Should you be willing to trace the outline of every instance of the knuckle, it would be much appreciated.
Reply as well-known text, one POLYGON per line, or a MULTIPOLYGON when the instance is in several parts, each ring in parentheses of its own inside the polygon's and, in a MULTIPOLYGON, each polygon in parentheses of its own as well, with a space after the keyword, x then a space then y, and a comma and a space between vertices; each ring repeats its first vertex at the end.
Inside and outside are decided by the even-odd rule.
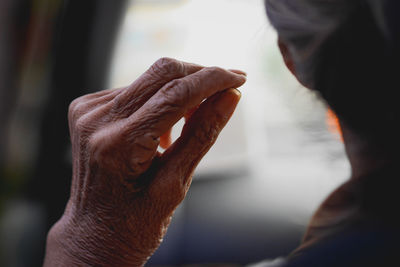
POLYGON ((82 116, 75 121, 74 126, 75 130, 77 130, 79 132, 85 132, 87 131, 89 127, 89 123, 90 121, 88 115, 83 115, 85 116, 82 116))
POLYGON ((182 108, 190 97, 188 87, 186 83, 183 79, 175 79, 167 84, 161 91, 160 89, 160 93, 163 99, 162 100, 165 106, 173 107, 178 108, 182 108))
POLYGON ((162 76, 174 74, 179 74, 183 72, 183 64, 179 61, 178 60, 166 57, 165 57, 158 59, 152 66, 152 68, 153 72, 160 76, 162 76))
POLYGON ((117 118, 125 118, 129 116, 138 109, 141 107, 140 103, 144 103, 145 101, 145 94, 143 95, 139 93, 134 92, 136 91, 125 90, 114 97, 113 98, 110 105, 110 112, 112 117, 117 118))
POLYGON ((100 131, 90 136, 87 141, 88 145, 88 154, 90 158, 90 163, 93 164, 104 165, 104 163, 110 162, 109 158, 111 155, 111 159, 115 157, 116 155, 111 151, 111 147, 107 138, 104 137, 107 135, 102 132, 104 131, 100 131))
POLYGON ((104 117, 103 113, 106 112, 103 110, 100 110, 96 111, 88 112, 79 117, 72 125, 74 130, 79 134, 77 135, 82 135, 89 136, 95 133, 97 129, 101 128, 101 126, 106 126, 108 122, 109 124, 108 118, 104 117))
POLYGON ((219 76, 226 74, 226 70, 223 69, 223 68, 215 66, 207 68, 207 72, 208 71, 210 75, 218 77, 219 76))
POLYGON ((163 93, 169 94, 173 95, 173 94, 177 93, 182 90, 186 85, 185 85, 183 80, 181 79, 174 79, 166 84, 166 86, 162 89, 163 93), (178 92, 174 92, 177 91, 179 91, 178 92))
POLYGON ((77 120, 80 116, 84 114, 86 110, 85 100, 84 95, 73 100, 70 104, 68 110, 68 116, 69 120, 73 121, 77 120))
POLYGON ((122 117, 127 116, 129 116, 132 112, 136 110, 135 108, 137 105, 137 103, 141 101, 141 95, 136 95, 134 98, 134 93, 127 91, 124 92, 119 94, 114 97, 112 101, 112 105, 111 110, 116 114, 112 114, 118 117, 122 115, 122 117))
POLYGON ((80 98, 77 98, 72 101, 71 102, 69 106, 69 110, 71 111, 74 110, 74 109, 79 102, 80 100, 80 98))
POLYGON ((113 104, 112 111, 118 114, 119 113, 123 113, 123 111, 126 105, 127 99, 126 95, 124 94, 118 94, 113 100, 113 104))
POLYGON ((74 100, 70 103, 68 110, 68 117, 70 121, 74 119, 77 112, 75 111, 77 111, 77 107, 79 103, 79 98, 78 98, 74 100))

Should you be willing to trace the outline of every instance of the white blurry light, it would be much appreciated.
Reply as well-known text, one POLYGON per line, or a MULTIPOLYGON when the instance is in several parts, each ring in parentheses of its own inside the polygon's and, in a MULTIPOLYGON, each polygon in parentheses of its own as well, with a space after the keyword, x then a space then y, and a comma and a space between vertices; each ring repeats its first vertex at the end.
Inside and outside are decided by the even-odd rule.
MULTIPOLYGON (((289 88, 298 88, 297 82, 285 71, 276 46, 276 35, 267 22, 262 0, 214 0, 150 1, 133 1, 126 15, 116 49, 111 77, 111 87, 118 87, 131 83, 157 59, 165 56, 209 66, 242 69, 248 73, 248 80, 242 88, 242 99, 233 117, 221 134, 217 142, 198 167, 195 173, 211 176, 216 173, 223 173, 236 168, 251 168, 251 179, 247 179, 253 195, 257 201, 250 204, 248 208, 263 210, 267 206, 281 213, 290 213, 294 211, 304 214, 310 214, 331 189, 343 181, 348 170, 340 161, 338 165, 343 169, 337 171, 334 166, 317 159, 314 155, 324 149, 323 144, 310 152, 304 150, 302 133, 299 129, 297 119, 302 110, 307 110, 314 99, 302 94, 294 94, 294 103, 299 103, 299 112, 292 112, 281 92, 289 88), (269 129, 282 129, 282 134, 270 135, 269 129)), ((179 121, 173 132, 174 139, 178 137, 184 121, 179 121)), ((323 112, 322 107, 315 107, 312 112, 323 112)))
MULTIPOLYGON (((267 24, 264 12, 259 0, 234 1, 224 0, 193 0, 191 1, 160 1, 160 5, 151 4, 145 1, 133 1, 129 11, 126 16, 117 46, 111 78, 111 87, 117 87, 129 84, 159 58, 167 56, 189 62, 193 62, 207 66, 221 66, 227 68, 241 69, 247 71, 254 68, 258 63, 251 60, 249 54, 252 50, 252 46, 259 30, 267 24)), ((246 113, 240 104, 233 117, 222 133, 217 142, 198 167, 197 172, 201 174, 220 172, 227 168, 246 167, 248 156, 248 141, 246 137, 246 113)), ((174 129, 173 134, 174 138, 179 137, 182 120, 174 129)), ((243 88, 243 98, 245 98, 248 90, 247 84, 243 88)), ((252 78, 250 73, 248 84, 251 83, 252 78)))

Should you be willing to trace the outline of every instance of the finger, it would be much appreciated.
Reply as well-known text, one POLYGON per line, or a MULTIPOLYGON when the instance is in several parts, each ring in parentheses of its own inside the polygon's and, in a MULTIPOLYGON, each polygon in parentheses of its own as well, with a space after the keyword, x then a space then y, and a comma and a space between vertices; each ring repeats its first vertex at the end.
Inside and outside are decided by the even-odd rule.
POLYGON ((230 69, 228 70, 237 74, 241 74, 242 75, 247 76, 247 73, 241 70, 235 69, 230 69))
POLYGON ((108 92, 96 94, 87 95, 87 98, 85 98, 85 105, 87 110, 89 111, 94 109, 101 105, 107 104, 111 101, 119 94, 124 90, 127 88, 125 87, 116 89, 108 90, 104 90, 108 92))
POLYGON ((160 169, 149 188, 150 195, 156 199, 161 199, 164 203, 171 204, 171 209, 175 205, 179 204, 186 194, 191 182, 192 173, 199 162, 215 142, 220 132, 226 124, 232 115, 240 98, 240 93, 235 89, 230 89, 212 96, 204 102, 185 125, 180 136, 174 144, 161 156, 160 163, 160 169))
POLYGON ((120 92, 125 88, 119 88, 117 89, 111 89, 102 91, 95 93, 85 95, 75 99, 76 100, 72 101, 69 107, 69 119, 71 123, 77 120, 82 116, 99 106, 109 102, 120 92))
POLYGON ((195 106, 195 107, 188 110, 184 115, 185 121, 187 121, 193 114, 198 108, 200 106, 195 106))
POLYGON ((204 66, 184 62, 169 58, 162 58, 157 61, 142 75, 122 92, 114 99, 114 109, 113 113, 116 117, 123 118, 127 117, 138 109, 161 88, 167 83, 175 79, 181 78, 201 70, 204 66))
POLYGON ((119 94, 121 91, 125 89, 125 87, 120 87, 122 88, 118 88, 108 89, 84 95, 76 99, 78 103, 83 103, 90 106, 93 103, 99 101, 99 99, 103 99, 105 96, 107 99, 107 96, 112 96, 112 98, 119 94))
POLYGON ((119 120, 114 134, 110 134, 109 129, 104 132, 107 137, 116 135, 116 140, 112 144, 119 144, 118 151, 108 153, 108 152, 102 154, 107 157, 111 154, 113 159, 108 162, 113 162, 118 159, 126 163, 125 173, 130 173, 126 176, 129 180, 133 181, 149 167, 155 155, 160 140, 160 136, 166 132, 189 110, 202 102, 203 99, 207 98, 217 92, 225 89, 242 85, 245 81, 245 77, 219 68, 206 68, 199 71, 174 82, 169 83, 161 89, 147 102, 140 109, 125 120, 119 120), (129 161, 123 160, 129 158, 129 161))
POLYGON ((160 137, 160 146, 165 149, 166 149, 171 145, 172 141, 171 135, 172 129, 171 127, 169 130, 160 137))
POLYGON ((211 68, 205 68, 193 74, 171 82, 166 85, 161 89, 147 102, 136 112, 129 117, 128 121, 131 129, 140 128, 146 128, 147 133, 151 134, 155 138, 160 136, 174 125, 179 119, 183 117, 186 112, 200 104, 203 100, 220 91, 230 88, 235 88, 241 86, 246 80, 245 76, 234 73, 220 68, 213 67, 211 68))

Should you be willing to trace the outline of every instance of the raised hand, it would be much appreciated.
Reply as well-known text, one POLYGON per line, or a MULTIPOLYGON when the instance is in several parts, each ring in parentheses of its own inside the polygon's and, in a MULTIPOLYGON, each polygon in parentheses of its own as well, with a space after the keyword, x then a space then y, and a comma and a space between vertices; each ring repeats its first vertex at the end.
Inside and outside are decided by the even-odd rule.
POLYGON ((246 80, 243 72, 226 70, 216 67, 204 67, 167 58, 163 58, 154 63, 145 73, 128 87, 100 92, 83 96, 71 102, 69 113, 69 121, 73 160, 73 174, 70 198, 63 216, 51 230, 48 236, 45 266, 142 266, 157 248, 162 240, 175 209, 184 198, 191 183, 191 177, 196 166, 215 141, 218 135, 231 116, 240 98, 240 93, 235 89, 243 84, 246 80), (169 133, 172 126, 185 115, 188 117, 180 136, 170 147, 169 133), (162 154, 157 151, 161 136, 162 145, 168 149, 162 154))

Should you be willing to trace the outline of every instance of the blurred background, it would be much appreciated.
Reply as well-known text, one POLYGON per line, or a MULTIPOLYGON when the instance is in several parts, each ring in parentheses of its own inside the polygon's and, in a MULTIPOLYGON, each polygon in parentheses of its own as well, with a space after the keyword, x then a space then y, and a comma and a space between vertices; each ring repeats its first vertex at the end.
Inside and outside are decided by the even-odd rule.
MULTIPOLYGON (((41 266, 47 230, 62 214, 68 197, 71 174, 71 155, 67 124, 67 111, 69 103, 80 95, 105 89, 127 85, 133 81, 160 57, 167 56, 208 66, 218 66, 245 70, 248 74, 248 81, 241 89, 242 99, 230 123, 197 169, 192 186, 186 199, 178 209, 164 241, 146 266, 175 265, 206 263, 225 263, 242 264, 286 255, 299 244, 310 216, 327 194, 347 178, 349 171, 340 137, 329 131, 329 117, 323 104, 315 95, 299 85, 283 65, 276 43, 276 36, 266 18, 262 0, 41 0, 1 0, 0 5, 0 252, 0 266, 41 266)), ((183 122, 179 122, 172 132, 175 138, 179 135, 183 122)))

